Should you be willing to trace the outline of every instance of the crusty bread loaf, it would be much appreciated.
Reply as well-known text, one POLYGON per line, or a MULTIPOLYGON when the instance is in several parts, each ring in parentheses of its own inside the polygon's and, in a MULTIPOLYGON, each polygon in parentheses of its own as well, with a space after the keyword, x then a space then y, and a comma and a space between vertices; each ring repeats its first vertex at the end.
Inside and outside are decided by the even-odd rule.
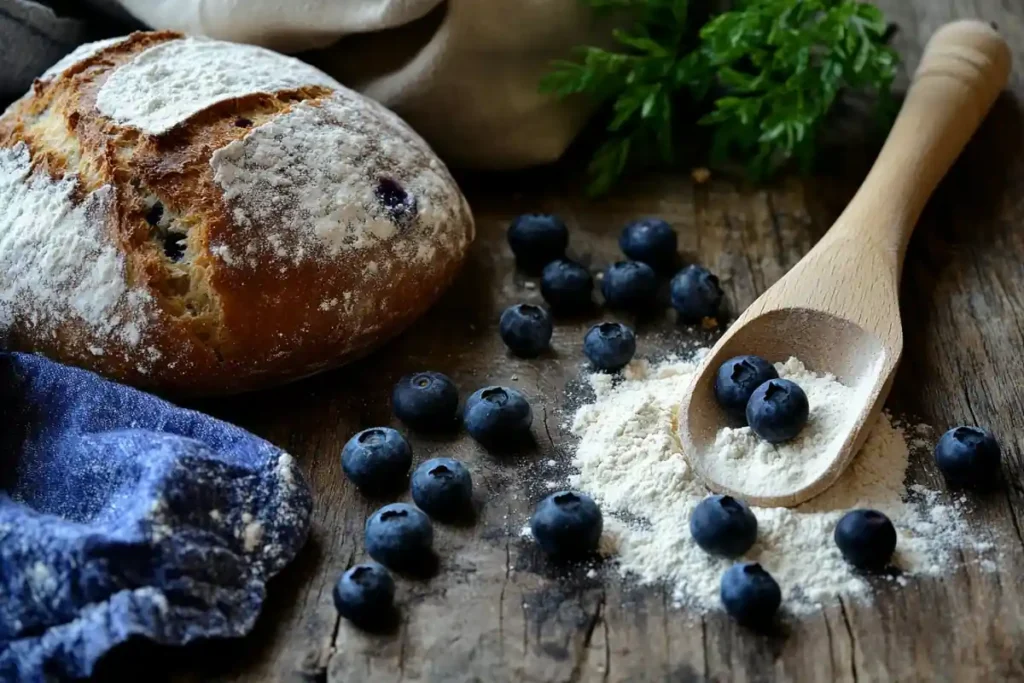
POLYGON ((434 302, 453 278, 475 234, 470 209, 450 175, 423 140, 393 114, 300 61, 259 48, 159 32, 143 33, 81 47, 37 80, 32 90, 0 117, 0 334, 9 349, 34 351, 136 385, 175 394, 231 393, 283 382, 328 368, 360 355, 402 330, 434 302))

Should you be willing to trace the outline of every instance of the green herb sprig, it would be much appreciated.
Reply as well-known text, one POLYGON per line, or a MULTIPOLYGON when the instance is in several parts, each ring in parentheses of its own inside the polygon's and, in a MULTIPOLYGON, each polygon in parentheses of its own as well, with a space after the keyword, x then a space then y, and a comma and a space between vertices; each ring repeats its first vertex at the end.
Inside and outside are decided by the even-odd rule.
POLYGON ((598 11, 630 12, 633 27, 613 33, 621 52, 583 46, 576 61, 557 61, 541 83, 542 90, 563 97, 583 93, 611 106, 606 138, 596 151, 589 168, 592 194, 606 193, 632 163, 645 165, 657 159, 669 164, 676 158, 677 146, 674 133, 681 114, 695 115, 698 123, 709 128, 711 163, 740 162, 754 179, 766 179, 794 159, 806 166, 813 158, 817 133, 842 90, 872 92, 883 105, 887 104, 899 56, 887 44, 887 25, 879 8, 854 0, 744 0, 732 10, 716 15, 698 30, 691 26, 689 0, 583 0, 598 11))

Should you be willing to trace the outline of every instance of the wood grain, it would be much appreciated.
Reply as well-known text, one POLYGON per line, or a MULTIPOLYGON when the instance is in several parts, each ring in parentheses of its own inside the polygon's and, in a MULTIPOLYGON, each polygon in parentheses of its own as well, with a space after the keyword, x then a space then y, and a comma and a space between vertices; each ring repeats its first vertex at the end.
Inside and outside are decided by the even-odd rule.
MULTIPOLYGON (((677 227, 685 256, 721 274, 731 312, 741 311, 806 253, 838 216, 865 174, 880 141, 838 125, 821 169, 810 179, 790 178, 764 189, 720 179, 695 187, 685 173, 641 177, 597 204, 582 199, 576 162, 529 174, 462 178, 481 231, 468 266, 449 296, 410 332, 363 363, 274 392, 201 406, 263 435, 301 458, 316 492, 313 538, 298 560, 270 585, 267 607, 251 637, 169 652, 133 649, 113 659, 108 676, 136 680, 244 682, 481 681, 987 681, 1024 680, 1024 485, 1024 380, 1024 80, 1019 67, 986 123, 934 195, 908 248, 900 297, 906 337, 904 357, 888 406, 942 428, 965 421, 988 425, 1004 442, 1006 488, 976 500, 966 514, 973 529, 1001 545, 999 571, 987 574, 969 561, 941 578, 914 580, 901 590, 880 584, 870 604, 834 599, 817 615, 789 623, 777 637, 753 636, 717 613, 702 617, 671 607, 661 589, 637 589, 605 567, 590 579, 585 572, 555 573, 519 534, 533 503, 543 495, 551 458, 562 473, 574 446, 561 423, 580 399, 581 337, 589 319, 557 325, 553 354, 534 362, 509 358, 497 337, 497 317, 503 306, 540 298, 514 270, 502 236, 509 219, 523 211, 553 211, 565 216, 572 230, 571 252, 589 263, 601 265, 617 257, 616 237, 623 223, 639 215, 661 215, 677 227), (330 590, 340 572, 362 557, 362 521, 379 503, 365 500, 342 480, 338 454, 345 439, 361 427, 390 422, 387 394, 400 374, 426 368, 449 373, 466 393, 490 381, 518 386, 534 399, 536 449, 513 458, 496 459, 463 438, 412 441, 417 459, 445 453, 468 461, 481 497, 480 518, 474 528, 437 528, 442 571, 430 582, 399 581, 403 623, 395 635, 368 638, 336 620, 330 590)), ((912 72, 924 41, 943 23, 963 16, 995 21, 1013 49, 1015 63, 1024 65, 1024 7, 1014 0, 891 0, 881 3, 900 29, 896 41, 912 72)), ((639 354, 655 355, 713 341, 713 333, 676 327, 669 315, 639 323, 639 354)), ((921 457, 912 463, 912 480, 941 488, 932 466, 921 457)))

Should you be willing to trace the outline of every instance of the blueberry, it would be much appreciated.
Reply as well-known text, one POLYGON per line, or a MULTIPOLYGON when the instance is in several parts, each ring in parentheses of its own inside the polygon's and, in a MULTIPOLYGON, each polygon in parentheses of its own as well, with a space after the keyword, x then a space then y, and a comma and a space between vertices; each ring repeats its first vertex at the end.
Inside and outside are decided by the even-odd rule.
POLYGON ((584 353, 594 366, 599 369, 614 372, 625 366, 633 358, 636 348, 635 334, 630 328, 620 323, 612 322, 604 322, 590 328, 584 338, 584 353))
POLYGON ((373 628, 385 622, 394 609, 395 584, 389 572, 382 565, 372 562, 355 565, 341 575, 333 590, 333 600, 338 613, 361 628, 373 628))
POLYGON ((794 382, 784 379, 775 379, 762 383, 752 394, 746 408, 746 418, 751 429, 760 437, 770 443, 781 443, 795 438, 803 428, 808 420, 809 410, 808 400, 803 390, 794 382))
POLYGON ((450 458, 436 458, 424 462, 415 469, 411 481, 411 489, 412 497, 417 506, 432 517, 445 520, 456 519, 472 508, 472 481, 470 473, 462 463, 450 458))
POLYGON ((544 552, 552 556, 565 559, 580 558, 596 550, 598 546, 603 527, 602 515, 596 503, 587 495, 572 491, 562 491, 550 495, 539 503, 531 519, 530 525, 533 537, 544 552))
POLYGON ((412 462, 411 448, 403 436, 395 430, 387 427, 377 427, 364 430, 353 436, 344 446, 341 454, 342 468, 345 475, 363 491, 372 495, 399 489, 403 484, 412 462))
POLYGON ((442 373, 427 371, 404 376, 395 386, 392 393, 392 406, 394 414, 408 426, 421 431, 437 430, 449 427, 454 423, 458 407, 458 391, 452 380, 442 373))
POLYGON ((725 556, 738 556, 743 554, 754 544, 757 534, 757 520, 748 506, 742 501, 726 495, 712 495, 701 501, 694 509, 690 518, 690 528, 691 534, 697 544, 708 553, 725 556))
POLYGON ((391 178, 380 177, 375 192, 375 196, 384 210, 395 224, 400 227, 405 227, 416 218, 418 211, 416 198, 407 192, 398 182, 391 178))
POLYGON ((949 482, 956 485, 972 487, 990 485, 998 476, 1000 468, 1000 447, 992 434, 985 429, 968 426, 960 426, 946 432, 937 443, 934 453, 936 465, 949 482))
POLYGON ((781 590, 775 579, 756 562, 733 564, 722 576, 720 587, 720 598, 727 613, 743 625, 757 628, 769 626, 781 603, 781 590))
POLYGON ((879 511, 867 509, 856 509, 848 512, 839 520, 834 532, 834 540, 846 561, 858 568, 868 570, 881 570, 888 564, 897 544, 897 533, 890 519, 879 511))
POLYGON ((657 291, 657 280, 654 270, 648 264, 637 261, 624 261, 612 264, 605 271, 601 287, 602 292, 608 307, 636 311, 651 308, 654 304, 657 291))
POLYGON ((747 355, 732 358, 724 362, 719 368, 715 381, 714 390, 717 401, 730 417, 746 423, 746 407, 753 392, 766 381, 778 378, 778 373, 772 364, 757 356, 747 355))
POLYGON ((678 311, 680 320, 685 323, 695 324, 700 322, 705 318, 713 318, 717 316, 724 295, 717 277, 701 266, 691 265, 682 270, 673 277, 670 286, 671 305, 678 311))
POLYGON ((507 238, 518 265, 524 269, 538 271, 550 262, 563 257, 568 243, 568 231, 563 221, 557 216, 545 214, 524 214, 515 218, 508 229, 507 238))
POLYGON ((532 411, 526 398, 518 391, 511 388, 496 386, 489 386, 477 391, 468 398, 464 412, 464 423, 468 432, 479 442, 491 446, 503 445, 508 442, 518 442, 527 436, 532 422, 532 411))
POLYGON ((572 313, 588 309, 592 303, 593 278, 585 267, 575 262, 565 259, 559 259, 548 264, 543 268, 541 283, 541 291, 544 298, 555 311, 572 313))
POLYGON ((664 271, 670 269, 675 265, 677 248, 677 234, 666 221, 656 218, 644 218, 625 225, 619 239, 619 245, 623 253, 630 259, 646 263, 658 270, 664 271))
POLYGON ((365 527, 365 547, 370 556, 382 564, 393 569, 405 569, 417 566, 430 556, 433 537, 431 522, 426 514, 412 505, 401 503, 393 503, 380 508, 367 521, 365 527))
POLYGON ((549 313, 542 307, 530 304, 517 304, 506 309, 500 317, 499 330, 502 340, 515 355, 528 358, 537 356, 549 346, 553 331, 553 324, 549 313))

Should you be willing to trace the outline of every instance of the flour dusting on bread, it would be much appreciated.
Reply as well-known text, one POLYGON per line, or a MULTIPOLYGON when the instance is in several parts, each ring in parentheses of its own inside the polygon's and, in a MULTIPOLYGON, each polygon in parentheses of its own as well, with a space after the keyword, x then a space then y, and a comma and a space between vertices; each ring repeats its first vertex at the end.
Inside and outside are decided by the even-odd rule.
POLYGON ((410 325, 453 280, 474 236, 473 216, 454 180, 426 143, 392 113, 302 62, 259 48, 188 37, 172 32, 149 32, 95 44, 71 54, 0 117, 0 336, 8 349, 41 353, 142 387, 184 394, 223 394, 274 385, 333 367, 362 355, 410 325))
POLYGON ((100 53, 107 48, 123 42, 127 39, 122 36, 83 44, 79 46, 44 72, 38 80, 47 81, 59 76, 71 67, 100 53))
POLYGON ((145 326, 149 295, 141 290, 130 291, 126 284, 124 258, 104 232, 114 190, 109 185, 91 193, 81 202, 75 202, 76 180, 72 175, 56 182, 44 174, 32 171, 28 148, 23 142, 10 149, 0 148, 0 270, 3 274, 0 290, 0 328, 10 326, 16 317, 26 321, 40 334, 53 335, 64 318, 71 318, 83 328, 83 343, 108 341, 112 337, 130 346, 139 345, 145 326))
POLYGON ((254 46, 233 44, 199 38, 186 38, 159 44, 140 53, 130 62, 115 71, 99 91, 96 103, 100 112, 121 124, 131 126, 151 135, 159 135, 187 121, 191 117, 214 104, 254 93, 271 93, 316 85, 332 88, 340 87, 338 83, 321 71, 296 59, 254 46))
MULTIPOLYGON (((264 240, 250 240, 244 259, 251 262, 268 256, 258 251, 262 247, 272 250, 274 256, 297 263, 391 242, 394 256, 402 262, 429 263, 437 248, 454 248, 458 234, 444 228, 449 207, 458 205, 460 196, 441 165, 431 162, 431 150, 394 116, 383 117, 375 105, 342 89, 314 105, 303 103, 254 130, 244 138, 216 151, 211 158, 212 171, 237 224, 248 230, 258 230, 264 240), (401 232, 403 239, 392 239, 401 232)), ((366 275, 377 275, 376 262, 366 275)))

